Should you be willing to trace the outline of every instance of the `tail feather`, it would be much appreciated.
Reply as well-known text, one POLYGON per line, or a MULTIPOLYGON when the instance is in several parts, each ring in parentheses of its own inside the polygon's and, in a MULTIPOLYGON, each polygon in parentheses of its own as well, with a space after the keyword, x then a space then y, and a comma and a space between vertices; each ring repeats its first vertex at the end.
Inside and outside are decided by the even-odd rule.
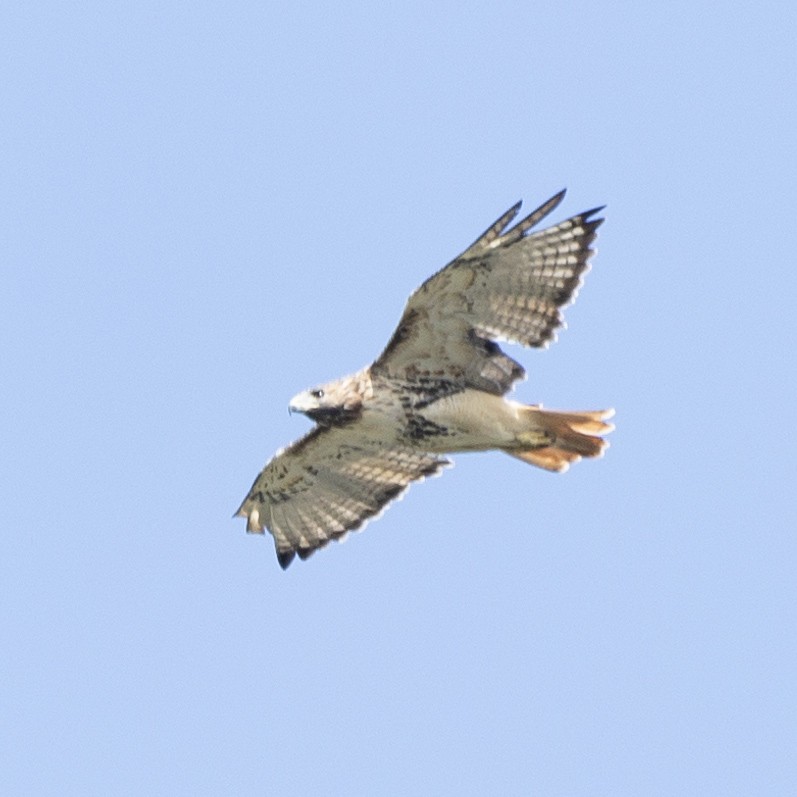
POLYGON ((524 433, 519 436, 519 445, 503 449, 509 454, 523 461, 551 471, 562 472, 583 457, 600 457, 610 444, 600 436, 612 431, 614 426, 606 421, 614 415, 614 410, 574 412, 552 411, 530 406, 525 408, 529 426, 528 438, 535 439, 535 445, 523 444, 524 433), (541 431, 544 442, 540 443, 541 431))

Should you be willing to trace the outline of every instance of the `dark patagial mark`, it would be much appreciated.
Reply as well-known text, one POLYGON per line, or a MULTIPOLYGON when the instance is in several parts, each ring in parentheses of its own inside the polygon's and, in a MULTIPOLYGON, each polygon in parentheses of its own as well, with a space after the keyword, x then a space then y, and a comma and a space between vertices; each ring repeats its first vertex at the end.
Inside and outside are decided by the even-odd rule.
POLYGON ((408 310, 404 315, 385 348, 375 364, 376 365, 393 354, 403 341, 407 339, 409 336, 418 314, 417 310, 408 310))

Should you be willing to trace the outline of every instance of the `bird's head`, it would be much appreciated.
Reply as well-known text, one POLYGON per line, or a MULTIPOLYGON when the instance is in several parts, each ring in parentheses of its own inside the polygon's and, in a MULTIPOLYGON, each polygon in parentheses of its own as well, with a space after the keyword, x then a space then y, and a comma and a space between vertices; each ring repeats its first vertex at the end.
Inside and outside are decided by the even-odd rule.
POLYGON ((349 377, 314 387, 304 391, 293 397, 289 404, 289 412, 301 412, 319 424, 326 426, 340 425, 350 422, 359 416, 362 405, 362 397, 359 392, 355 381, 349 377))

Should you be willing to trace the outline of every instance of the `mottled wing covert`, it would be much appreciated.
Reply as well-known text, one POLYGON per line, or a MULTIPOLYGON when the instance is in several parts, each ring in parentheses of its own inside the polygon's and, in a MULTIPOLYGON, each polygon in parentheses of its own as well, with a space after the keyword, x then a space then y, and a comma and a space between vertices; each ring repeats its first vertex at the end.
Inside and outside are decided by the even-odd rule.
POLYGON ((303 560, 333 539, 341 539, 348 532, 362 528, 365 522, 381 512, 387 504, 401 495, 412 482, 433 474, 450 463, 446 459, 410 449, 384 446, 358 439, 349 427, 316 427, 303 438, 277 454, 257 477, 249 493, 236 514, 247 518, 247 531, 262 534, 266 528, 274 536, 278 560, 284 570, 297 555, 303 560))

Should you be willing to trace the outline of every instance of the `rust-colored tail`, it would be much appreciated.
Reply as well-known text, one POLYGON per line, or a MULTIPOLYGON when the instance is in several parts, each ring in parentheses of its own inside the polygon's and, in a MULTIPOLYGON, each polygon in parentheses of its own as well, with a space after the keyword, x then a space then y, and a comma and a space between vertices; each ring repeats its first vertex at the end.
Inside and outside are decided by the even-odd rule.
POLYGON ((614 410, 567 412, 545 410, 539 407, 530 406, 525 409, 528 414, 530 430, 528 437, 530 442, 535 439, 535 444, 503 449, 509 454, 523 461, 551 471, 562 472, 568 469, 570 464, 578 461, 583 457, 599 457, 610 444, 599 435, 607 434, 613 430, 615 426, 605 421, 614 415, 614 410), (541 437, 547 442, 536 442, 541 437))

